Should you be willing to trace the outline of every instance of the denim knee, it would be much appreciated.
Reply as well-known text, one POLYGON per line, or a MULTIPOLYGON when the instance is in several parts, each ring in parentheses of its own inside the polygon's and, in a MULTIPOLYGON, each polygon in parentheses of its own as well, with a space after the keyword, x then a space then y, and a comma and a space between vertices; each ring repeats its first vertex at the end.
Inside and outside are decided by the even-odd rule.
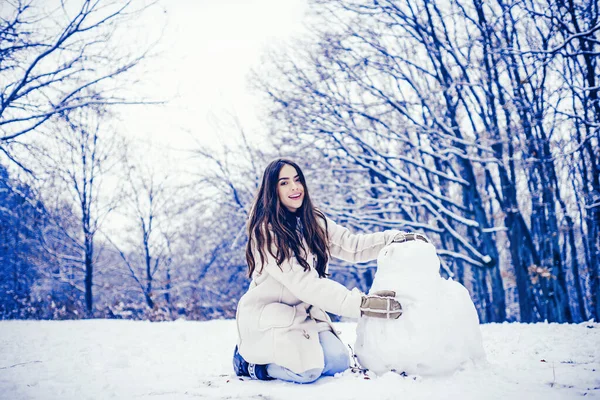
POLYGON ((323 371, 323 369, 317 368, 316 369, 312 369, 305 371, 302 373, 296 375, 300 378, 295 381, 298 383, 311 383, 317 380, 321 375, 323 371))
POLYGON ((315 381, 320 377, 323 372, 323 369, 319 368, 312 369, 299 373, 292 372, 291 370, 275 364, 268 364, 267 367, 267 372, 270 377, 290 382, 298 383, 303 384, 307 383, 311 383, 315 381))
POLYGON ((338 354, 331 355, 325 367, 326 371, 325 372, 326 375, 333 375, 342 372, 346 370, 350 367, 350 356, 346 353, 336 353, 338 354))
POLYGON ((330 331, 326 331, 319 334, 320 341, 324 352, 324 370, 323 374, 331 376, 344 371, 350 367, 350 359, 348 351, 342 341, 330 331))

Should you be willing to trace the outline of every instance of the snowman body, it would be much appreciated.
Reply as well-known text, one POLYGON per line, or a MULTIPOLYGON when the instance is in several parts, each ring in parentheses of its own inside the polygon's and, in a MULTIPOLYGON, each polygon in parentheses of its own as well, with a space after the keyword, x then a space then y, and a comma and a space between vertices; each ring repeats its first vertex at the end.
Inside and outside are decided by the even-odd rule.
POLYGON ((396 298, 403 306, 403 313, 398 320, 390 320, 371 318, 360 318, 357 327, 357 339, 355 345, 355 352, 362 366, 378 374, 393 370, 399 373, 422 375, 433 375, 451 373, 470 360, 477 361, 485 358, 477 313, 468 291, 460 283, 442 278, 439 273, 440 263, 434 246, 419 240, 400 243, 393 243, 380 250, 377 270, 370 293, 380 290, 392 290, 396 292, 396 298))

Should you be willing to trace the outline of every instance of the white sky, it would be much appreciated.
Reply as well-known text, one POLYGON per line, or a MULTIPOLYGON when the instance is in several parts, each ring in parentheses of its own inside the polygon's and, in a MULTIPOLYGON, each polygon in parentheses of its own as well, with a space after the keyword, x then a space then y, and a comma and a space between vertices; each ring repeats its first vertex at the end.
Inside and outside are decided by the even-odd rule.
POLYGON ((144 67, 148 72, 143 75, 143 90, 149 97, 168 100, 167 105, 126 107, 123 117, 128 136, 138 139, 147 139, 157 148, 164 149, 166 145, 176 148, 188 149, 199 146, 196 141, 207 145, 218 143, 224 136, 216 127, 215 119, 224 117, 225 113, 235 113, 249 131, 259 131, 255 96, 251 93, 247 79, 252 68, 258 66, 261 56, 268 47, 285 45, 285 41, 302 30, 302 19, 307 6, 305 0, 165 0, 153 12, 146 15, 143 27, 155 26, 147 31, 149 37, 158 35, 162 25, 167 24, 158 48, 159 54, 144 67))

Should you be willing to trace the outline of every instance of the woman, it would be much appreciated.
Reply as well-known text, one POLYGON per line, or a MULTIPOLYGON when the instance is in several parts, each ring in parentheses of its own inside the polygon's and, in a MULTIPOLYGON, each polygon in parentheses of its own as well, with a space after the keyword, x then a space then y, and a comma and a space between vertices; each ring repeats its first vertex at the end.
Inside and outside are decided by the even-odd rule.
POLYGON ((248 241, 246 255, 251 281, 248 291, 239 301, 236 318, 238 329, 238 345, 235 349, 233 362, 236 374, 262 380, 277 379, 300 383, 309 383, 324 375, 331 375, 346 370, 350 364, 347 348, 338 337, 326 312, 352 318, 362 317, 397 318, 402 314, 402 306, 394 299, 395 293, 386 290, 368 296, 355 289, 349 290, 342 285, 327 278, 327 264, 330 256, 353 262, 363 262, 376 259, 379 251, 401 232, 393 230, 370 234, 355 235, 326 217, 312 205, 303 173, 296 163, 285 159, 277 159, 266 166, 258 194, 252 207, 248 225, 248 241))

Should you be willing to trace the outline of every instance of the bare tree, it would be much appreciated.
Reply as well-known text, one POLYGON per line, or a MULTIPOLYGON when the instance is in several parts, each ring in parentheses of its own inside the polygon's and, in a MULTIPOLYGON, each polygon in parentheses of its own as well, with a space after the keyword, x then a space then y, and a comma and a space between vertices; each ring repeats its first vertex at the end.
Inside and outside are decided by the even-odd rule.
POLYGON ((45 195, 55 199, 56 207, 52 212, 55 225, 62 233, 63 240, 59 243, 51 241, 54 245, 53 253, 70 272, 60 271, 59 278, 66 282, 70 282, 73 287, 84 292, 86 309, 89 316, 93 314, 93 281, 98 254, 95 247, 96 234, 107 217, 119 204, 121 193, 117 182, 109 180, 108 173, 119 163, 121 146, 119 138, 107 131, 105 110, 88 108, 84 110, 77 110, 61 116, 62 128, 44 150, 42 163, 47 172, 44 181, 52 183, 54 191, 45 195), (83 273, 83 285, 78 281, 83 273))
POLYGON ((168 306, 170 299, 171 273, 170 269, 173 257, 171 245, 177 233, 174 220, 180 211, 177 204, 181 192, 168 173, 160 173, 146 161, 133 163, 128 156, 125 167, 126 200, 124 206, 124 213, 134 225, 126 230, 127 236, 119 235, 121 244, 117 244, 115 240, 109 239, 118 252, 121 258, 144 297, 147 306, 151 309, 156 309, 157 293, 162 293, 168 306), (156 279, 159 273, 163 274, 162 279, 156 279))
POLYGON ((56 117, 76 109, 140 102, 131 98, 127 87, 121 79, 147 56, 148 48, 133 52, 125 51, 118 31, 119 27, 136 18, 147 8, 149 3, 141 0, 111 0, 107 1, 85 0, 73 0, 57 2, 45 2, 34 0, 7 0, 0 5, 0 151, 15 161, 9 146, 18 141, 20 137, 39 128, 56 117))
POLYGON ((187 268, 186 277, 178 282, 180 293, 187 293, 188 305, 191 314, 209 318, 217 315, 234 316, 237 302, 247 287, 247 268, 245 259, 246 225, 249 208, 258 187, 262 169, 269 158, 276 154, 268 144, 260 148, 253 146, 249 141, 238 119, 233 117, 222 127, 230 135, 238 134, 240 139, 236 144, 230 141, 220 149, 209 149, 199 145, 193 152, 193 157, 198 163, 196 179, 189 189, 192 195, 187 199, 188 211, 195 218, 187 220, 183 229, 186 233, 186 241, 181 251, 193 260, 193 265, 187 268))

